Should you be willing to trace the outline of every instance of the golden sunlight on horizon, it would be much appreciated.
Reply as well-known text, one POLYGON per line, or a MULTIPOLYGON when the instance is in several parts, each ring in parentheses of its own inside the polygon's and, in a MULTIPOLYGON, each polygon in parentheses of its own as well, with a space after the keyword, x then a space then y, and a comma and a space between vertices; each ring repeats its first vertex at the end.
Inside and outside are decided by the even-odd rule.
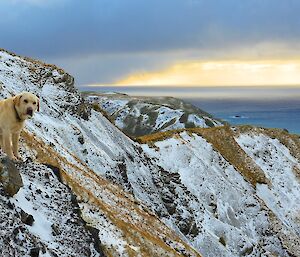
POLYGON ((189 61, 178 63, 160 71, 153 72, 134 73, 110 85, 131 86, 257 86, 262 85, 266 86, 293 85, 300 85, 300 60, 275 60, 253 61, 233 61, 189 61))

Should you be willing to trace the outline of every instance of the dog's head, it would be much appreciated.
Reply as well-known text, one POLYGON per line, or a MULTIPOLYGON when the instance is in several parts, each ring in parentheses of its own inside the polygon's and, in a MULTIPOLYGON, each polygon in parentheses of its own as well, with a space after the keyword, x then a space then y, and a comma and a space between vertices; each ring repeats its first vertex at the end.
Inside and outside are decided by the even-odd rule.
POLYGON ((33 115, 35 111, 39 111, 39 98, 33 94, 28 92, 24 92, 22 93, 17 95, 13 98, 13 102, 20 118, 21 119, 23 120, 32 118, 33 115))

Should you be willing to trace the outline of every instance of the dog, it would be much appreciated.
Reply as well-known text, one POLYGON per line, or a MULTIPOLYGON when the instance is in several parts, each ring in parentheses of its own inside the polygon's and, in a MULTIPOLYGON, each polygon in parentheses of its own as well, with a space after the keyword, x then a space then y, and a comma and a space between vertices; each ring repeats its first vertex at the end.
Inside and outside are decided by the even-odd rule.
POLYGON ((7 155, 10 159, 15 160, 21 160, 19 153, 19 142, 20 134, 25 125, 25 120, 33 117, 35 111, 39 111, 39 98, 33 94, 28 92, 24 92, 13 97, 0 101, 0 145, 2 149, 7 155))

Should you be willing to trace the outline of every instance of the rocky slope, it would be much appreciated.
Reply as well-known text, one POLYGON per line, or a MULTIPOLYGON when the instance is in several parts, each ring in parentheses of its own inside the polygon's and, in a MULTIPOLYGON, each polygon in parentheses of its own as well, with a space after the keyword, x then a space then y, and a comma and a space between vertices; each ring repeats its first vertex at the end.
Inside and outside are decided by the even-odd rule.
POLYGON ((118 128, 131 137, 136 137, 158 132, 185 128, 204 127, 204 128, 224 125, 221 121, 214 118, 209 114, 190 104, 178 99, 170 97, 135 97, 117 93, 111 94, 104 94, 91 92, 89 93, 84 93, 87 100, 95 105, 99 105, 118 128))
MULTIPOLYGON (((123 168, 127 161, 129 169, 142 173, 147 168, 140 164, 142 158, 132 163, 133 154, 138 155, 138 150, 133 142, 122 133, 99 113, 92 110, 83 100, 73 85, 73 78, 59 68, 26 58, 22 58, 2 50, 0 54, 0 75, 1 89, 0 94, 2 98, 7 97, 23 91, 29 91, 39 95, 41 102, 41 112, 36 114, 34 118, 27 122, 27 128, 22 135, 22 157, 40 165, 44 164, 59 171, 62 181, 70 187, 72 191, 77 197, 81 215, 87 224, 99 230, 99 236, 104 253, 109 256, 179 256, 183 254, 187 256, 198 256, 197 252, 177 235, 143 204, 121 188, 104 178, 106 174, 116 173, 116 179, 121 179, 125 176, 123 168)), ((9 230, 4 229, 3 233, 9 235, 9 239, 12 243, 4 251, 16 251, 16 255, 22 255, 26 250, 29 255, 31 245, 28 241, 23 250, 19 250, 19 243, 14 241, 13 236, 9 230)), ((55 243, 50 236, 43 237, 44 232, 35 235, 41 243, 50 245, 55 243)), ((79 256, 73 251, 67 251, 71 246, 61 238, 62 250, 70 256, 79 256)), ((41 216, 45 217, 49 212, 44 213, 39 209, 32 209, 26 211, 35 218, 41 216)), ((21 189, 14 198, 6 200, 13 204, 19 197, 23 198, 21 189)), ((27 204, 31 206, 35 205, 34 198, 29 198, 27 204)), ((67 215, 62 208, 58 210, 60 216, 67 215)), ((55 181, 50 184, 56 189, 60 190, 55 181)), ((12 231, 18 226, 19 220, 12 227, 12 231)), ((45 191, 41 187, 42 194, 50 194, 45 191)), ((4 212, 0 220, 6 219, 4 212)), ((90 256, 89 252, 80 256, 90 256)), ((141 176, 140 181, 147 180, 141 176)), ((46 170, 42 171, 42 177, 46 170)), ((138 193, 138 187, 134 190, 138 193)), ((149 191, 153 190, 150 186, 149 191)))
POLYGON ((77 211, 78 207, 76 200, 68 188, 59 181, 51 169, 44 165, 32 163, 31 160, 18 165, 24 184, 18 193, 12 198, 5 195, 1 187, 0 202, 0 255, 3 256, 98 256, 104 256, 101 249, 98 246, 99 242, 93 236, 77 211))
MULTIPOLYGON (((184 131, 169 131, 139 138, 140 143, 133 142, 100 113, 87 104, 74 87, 72 77, 57 67, 22 58, 0 50, 0 82, 3 84, 0 93, 3 98, 25 90, 38 94, 41 99, 41 112, 28 122, 26 129, 22 135, 22 157, 27 161, 20 167, 26 192, 30 185, 34 191, 29 194, 37 197, 35 188, 40 188, 42 196, 50 194, 51 190, 40 186, 37 173, 33 171, 27 172, 27 167, 37 167, 41 174, 51 173, 47 166, 59 172, 61 179, 77 197, 80 215, 87 224, 99 230, 99 233, 95 232, 101 242, 101 250, 108 256, 299 256, 300 136, 290 135, 283 131, 241 127, 231 128, 227 126, 206 129, 188 129, 184 131), (31 172, 37 177, 30 180, 31 172)), ((1 220, 11 212, 16 221, 12 228, 15 229, 21 221, 8 206, 15 203, 16 208, 26 209, 23 204, 17 205, 17 200, 25 201, 21 189, 13 199, 3 197, 8 205, 3 204, 1 220)), ((58 241, 50 237, 50 230, 38 234, 26 225, 23 226, 34 236, 51 257, 51 245, 58 241)), ((89 247, 85 255, 99 254, 90 238, 90 231, 84 230, 84 225, 66 229, 80 230, 86 236, 89 246, 82 244, 81 251, 89 247)), ((22 210, 36 217, 50 215, 52 200, 48 204, 50 209, 22 210)), ((65 212, 59 208, 49 218, 52 224, 65 212)), ((8 250, 19 249, 10 232, 3 226, 12 243, 8 250)), ((53 178, 49 183, 56 191, 64 187, 53 178)), ((33 245, 25 238, 24 248, 28 253, 33 245)), ((71 246, 68 242, 62 246, 66 253, 71 246)), ((28 206, 34 206, 35 198, 29 198, 28 206)))

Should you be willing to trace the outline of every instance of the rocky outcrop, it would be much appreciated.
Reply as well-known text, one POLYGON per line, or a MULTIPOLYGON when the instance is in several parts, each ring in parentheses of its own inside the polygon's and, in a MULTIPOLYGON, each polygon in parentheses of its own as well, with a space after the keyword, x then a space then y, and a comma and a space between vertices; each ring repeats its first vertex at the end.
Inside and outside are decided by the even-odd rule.
POLYGON ((5 156, 0 156, 0 181, 2 184, 5 195, 6 193, 8 196, 12 196, 16 194, 20 189, 23 185, 23 183, 22 178, 18 169, 14 162, 7 157, 5 156))
POLYGON ((69 189, 57 179, 52 170, 43 165, 34 163, 29 161, 18 164, 18 170, 22 175, 24 183, 23 187, 12 197, 6 195, 3 191, 4 187, 0 185, 0 256, 40 256, 40 254, 51 256, 104 256, 99 243, 95 246, 96 242, 93 235, 86 227, 78 211, 78 206, 74 205, 73 197, 69 189))

